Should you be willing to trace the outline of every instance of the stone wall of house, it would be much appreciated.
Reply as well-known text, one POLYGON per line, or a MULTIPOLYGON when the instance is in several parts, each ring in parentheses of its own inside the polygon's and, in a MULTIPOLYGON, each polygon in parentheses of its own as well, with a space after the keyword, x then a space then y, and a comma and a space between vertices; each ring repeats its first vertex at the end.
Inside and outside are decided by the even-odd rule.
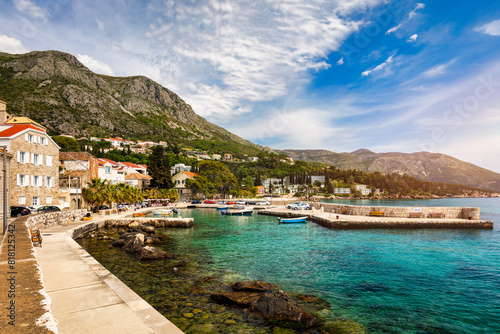
POLYGON ((26 140, 25 134, 22 134, 11 140, 10 145, 10 152, 13 156, 11 167, 12 171, 11 178, 11 205, 25 205, 29 206, 34 205, 33 201, 33 197, 39 197, 39 201, 38 205, 58 205, 59 177, 59 149, 47 134, 36 131, 28 131, 27 133, 37 137, 44 137, 47 145, 36 142, 30 142, 26 140), (29 186, 17 186, 17 174, 28 175, 29 186), (28 163, 22 163, 18 162, 18 151, 23 151, 30 155, 28 163), (32 186, 32 175, 37 175, 42 177, 42 186, 36 187, 32 186), (32 159, 32 153, 40 154, 42 161, 41 165, 34 165, 32 159), (47 187, 46 182, 46 176, 54 177, 54 187, 47 187), (47 156, 52 156, 52 165, 47 167, 47 156), (19 203, 19 197, 24 196, 26 200, 24 204, 19 203), (49 198, 53 199, 51 203, 46 200, 49 198))
POLYGON ((64 224, 75 221, 80 221, 84 215, 88 212, 85 208, 80 210, 64 211, 50 212, 43 214, 33 215, 27 219, 27 223, 30 228, 35 229, 42 230, 49 227, 64 224))
POLYGON ((378 206, 360 206, 324 203, 309 203, 312 207, 319 210, 319 209, 323 208, 324 212, 340 213, 345 209, 345 214, 352 215, 369 216, 372 211, 382 211, 384 217, 410 218, 410 214, 422 213, 422 218, 430 218, 432 214, 442 214, 442 218, 463 219, 480 220, 480 208, 444 207, 400 207, 378 206))
MULTIPOLYGON (((4 184, 3 170, 4 166, 3 165, 3 150, 0 150, 0 217, 3 217, 3 202, 4 204, 3 191, 4 184)), ((5 167, 6 171, 6 179, 11 181, 11 165, 12 157, 11 155, 7 153, 6 156, 6 163, 5 167)), ((6 204, 7 210, 7 216, 10 217, 10 210, 11 202, 10 193, 10 189, 9 189, 11 185, 8 181, 6 185, 7 189, 7 206, 6 204)))

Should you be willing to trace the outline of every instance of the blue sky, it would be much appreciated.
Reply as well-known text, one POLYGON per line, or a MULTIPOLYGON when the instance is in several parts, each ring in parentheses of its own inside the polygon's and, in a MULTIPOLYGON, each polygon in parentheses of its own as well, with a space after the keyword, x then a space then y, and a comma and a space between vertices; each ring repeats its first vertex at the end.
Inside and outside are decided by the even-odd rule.
POLYGON ((210 0, 95 1, 67 0, 36 1, 32 0, 1 0, 0 51, 15 53, 53 49, 72 53, 94 72, 117 76, 146 75, 179 94, 199 115, 253 142, 274 148, 323 149, 346 153, 363 147, 378 152, 410 152, 427 151, 444 153, 500 173, 500 5, 497 1, 483 0, 477 2, 436 0, 431 2, 367 0, 338 1, 260 0, 251 2, 210 0))

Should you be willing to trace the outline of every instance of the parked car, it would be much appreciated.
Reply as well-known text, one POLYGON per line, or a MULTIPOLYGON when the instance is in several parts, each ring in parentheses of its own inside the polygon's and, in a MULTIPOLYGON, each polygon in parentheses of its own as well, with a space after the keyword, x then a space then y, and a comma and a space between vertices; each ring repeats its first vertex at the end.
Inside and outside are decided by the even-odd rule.
POLYGON ((205 199, 204 204, 215 204, 215 201, 211 200, 206 200, 205 199))
POLYGON ((10 209, 10 216, 13 217, 20 217, 22 216, 31 214, 31 210, 26 207, 22 206, 11 206, 10 209))
POLYGON ((304 209, 307 210, 311 210, 311 208, 309 204, 307 203, 300 203, 298 204, 293 204, 291 205, 291 209, 296 210, 304 209))
POLYGON ((270 205, 270 202, 266 201, 260 201, 255 204, 257 205, 270 205))
POLYGON ((237 201, 236 204, 239 205, 246 205, 246 201, 239 200, 241 201, 237 201))
POLYGON ((38 207, 37 212, 40 213, 53 212, 57 211, 61 211, 59 207, 57 206, 43 206, 39 208, 38 207))
POLYGON ((297 205, 299 205, 303 202, 293 202, 293 203, 286 205, 287 210, 288 209, 292 209, 292 206, 297 205))
POLYGON ((246 205, 256 205, 256 201, 248 201, 247 200, 246 205))
POLYGON ((199 200, 195 200, 191 201, 191 204, 201 204, 201 201, 199 200))
POLYGON ((110 208, 109 207, 105 205, 101 205, 99 208, 99 210, 109 210, 110 208))

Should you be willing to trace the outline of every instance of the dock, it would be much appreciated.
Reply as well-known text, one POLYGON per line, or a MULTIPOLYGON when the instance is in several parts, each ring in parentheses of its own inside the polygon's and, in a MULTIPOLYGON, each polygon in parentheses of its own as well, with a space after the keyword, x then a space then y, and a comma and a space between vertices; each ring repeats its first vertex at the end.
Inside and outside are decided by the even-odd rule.
POLYGON ((387 228, 394 229, 493 229, 493 222, 479 219, 479 209, 475 208, 425 208, 425 210, 414 211, 414 208, 385 207, 347 206, 343 205, 343 208, 326 207, 322 204, 314 203, 312 210, 292 210, 282 206, 258 211, 258 214, 263 215, 276 216, 290 218, 307 216, 309 220, 327 228, 342 229, 370 229, 379 228, 383 229, 387 228), (459 217, 465 213, 468 218, 459 217))

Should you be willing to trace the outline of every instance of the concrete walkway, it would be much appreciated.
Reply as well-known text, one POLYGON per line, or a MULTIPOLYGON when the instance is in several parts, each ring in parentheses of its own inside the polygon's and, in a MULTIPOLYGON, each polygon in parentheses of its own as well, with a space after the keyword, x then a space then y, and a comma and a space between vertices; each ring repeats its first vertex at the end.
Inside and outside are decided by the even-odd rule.
MULTIPOLYGON (((36 255, 43 277, 45 289, 52 301, 51 308, 54 317, 58 323, 59 333, 103 333, 171 333, 173 334, 183 332, 158 312, 95 260, 71 237, 73 229, 81 226, 84 222, 76 222, 47 228, 42 231, 43 243, 41 248, 35 246, 36 255)), ((119 215, 112 215, 105 218, 115 218, 119 215)), ((98 221, 105 219, 94 216, 98 221)))

